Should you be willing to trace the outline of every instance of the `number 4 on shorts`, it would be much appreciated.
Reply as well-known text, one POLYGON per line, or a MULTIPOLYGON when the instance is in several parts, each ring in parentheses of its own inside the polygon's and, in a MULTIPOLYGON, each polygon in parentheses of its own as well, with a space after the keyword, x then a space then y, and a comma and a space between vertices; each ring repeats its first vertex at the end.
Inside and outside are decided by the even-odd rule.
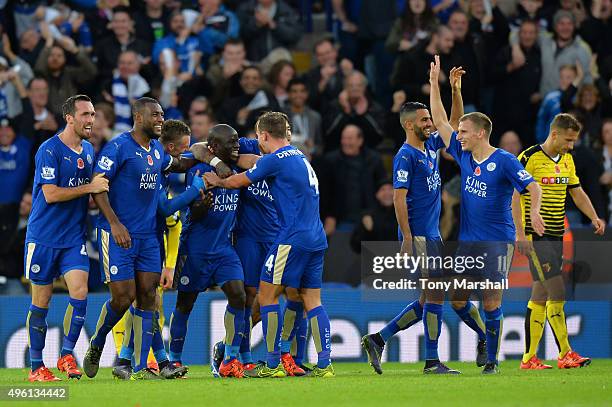
POLYGON ((274 265, 274 261, 275 255, 273 254, 271 254, 268 258, 265 263, 265 267, 266 267, 269 273, 271 273, 273 269, 274 265))

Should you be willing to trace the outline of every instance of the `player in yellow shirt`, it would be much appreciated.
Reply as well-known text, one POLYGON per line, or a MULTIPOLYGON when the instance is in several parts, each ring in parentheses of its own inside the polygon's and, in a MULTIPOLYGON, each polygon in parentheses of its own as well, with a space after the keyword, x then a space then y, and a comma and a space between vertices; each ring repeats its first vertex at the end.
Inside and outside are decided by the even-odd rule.
POLYGON ((552 329, 559 351, 557 368, 574 368, 590 365, 591 359, 580 355, 572 350, 569 343, 564 311, 565 297, 565 287, 562 275, 562 258, 566 195, 568 191, 578 209, 590 219, 595 230, 595 234, 603 235, 606 223, 599 219, 589 198, 581 187, 576 172, 572 156, 569 152, 578 138, 582 125, 570 114, 558 114, 551 123, 549 135, 543 144, 530 147, 521 153, 518 158, 525 168, 541 186, 542 192, 541 214, 545 223, 545 234, 541 237, 535 234, 532 228, 530 216, 530 195, 514 193, 512 208, 514 221, 516 226, 519 251, 528 257, 533 280, 531 297, 527 307, 525 326, 526 350, 520 365, 521 369, 539 370, 552 368, 552 366, 544 364, 538 359, 536 353, 547 318, 552 329))

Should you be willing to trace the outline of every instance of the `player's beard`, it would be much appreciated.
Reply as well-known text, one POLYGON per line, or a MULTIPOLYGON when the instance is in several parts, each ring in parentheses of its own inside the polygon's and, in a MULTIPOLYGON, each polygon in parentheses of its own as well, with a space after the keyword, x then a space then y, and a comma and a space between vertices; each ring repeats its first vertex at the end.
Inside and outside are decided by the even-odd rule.
POLYGON ((160 135, 156 134, 154 130, 154 126, 152 125, 146 127, 145 128, 144 126, 143 131, 148 138, 151 139, 159 139, 160 135))
POLYGON ((425 141, 429 138, 429 133, 425 133, 424 129, 419 127, 414 126, 416 127, 415 134, 418 138, 419 140, 424 142, 425 141))
POLYGON ((75 132, 78 137, 82 140, 89 140, 92 136, 93 127, 92 130, 88 131, 85 129, 85 125, 80 125, 78 126, 79 127, 75 126, 75 132), (76 132, 76 128, 80 128, 80 130, 76 132))

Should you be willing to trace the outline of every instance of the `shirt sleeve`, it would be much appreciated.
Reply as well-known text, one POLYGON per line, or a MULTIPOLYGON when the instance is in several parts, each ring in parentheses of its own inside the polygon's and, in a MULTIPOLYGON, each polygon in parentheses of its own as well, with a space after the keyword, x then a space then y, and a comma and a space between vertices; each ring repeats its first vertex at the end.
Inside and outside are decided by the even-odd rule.
POLYGON ((280 159, 274 154, 267 154, 257 161, 254 166, 245 173, 248 179, 253 183, 260 181, 266 178, 276 176, 279 170, 280 166, 280 159))
POLYGON ((459 162, 463 153, 462 150, 460 142, 457 139, 457 134, 458 133, 454 132, 451 135, 449 145, 446 150, 455 160, 459 162))
POLYGON ((580 181, 578 176, 577 175, 575 166, 573 158, 569 153, 568 155, 568 164, 570 167, 570 173, 569 177, 568 188, 575 188, 580 186, 580 181))
POLYGON ((171 166, 173 161, 173 157, 162 149, 161 150, 161 151, 163 155, 162 165, 161 167, 163 172, 167 171, 170 167, 171 166))
POLYGON ((44 150, 40 150, 35 159, 36 170, 35 177, 35 182, 42 184, 58 185, 60 163, 58 161, 55 151, 50 148, 45 148, 44 150))
POLYGON ((239 154, 253 154, 258 155, 260 154, 259 145, 257 139, 252 139, 244 137, 243 137, 239 139, 239 154))
POLYGON ((504 174, 509 181, 515 189, 521 193, 523 193, 528 185, 532 182, 534 182, 534 180, 530 173, 525 169, 518 159, 509 153, 504 155, 503 164, 503 168, 504 174))
POLYGON ((433 133, 429 137, 428 141, 429 147, 435 151, 437 151, 442 148, 445 148, 444 142, 443 142, 442 138, 437 131, 433 133))
POLYGON ((403 152, 401 152, 396 156, 394 160, 393 171, 393 185, 394 189, 409 189, 411 173, 412 173, 411 157, 403 152))
POLYGON ((114 179, 117 172, 118 167, 120 167, 122 163, 121 161, 122 159, 121 149, 117 143, 111 141, 105 146, 101 152, 94 168, 94 172, 104 174, 109 181, 114 179))

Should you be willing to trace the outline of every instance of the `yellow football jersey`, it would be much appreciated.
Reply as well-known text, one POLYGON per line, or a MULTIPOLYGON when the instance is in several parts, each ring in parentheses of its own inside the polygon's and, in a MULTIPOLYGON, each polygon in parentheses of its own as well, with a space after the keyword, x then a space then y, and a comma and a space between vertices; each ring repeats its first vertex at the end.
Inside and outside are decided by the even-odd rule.
MULTIPOLYGON (((545 224, 545 235, 557 237, 563 236, 565 229, 564 224, 567 189, 581 186, 576 173, 573 158, 571 154, 560 155, 554 159, 546 154, 539 145, 535 145, 522 152, 518 158, 521 163, 542 188, 542 200, 540 212, 545 224)), ((531 197, 529 193, 521 194, 521 206, 526 234, 533 234, 530 216, 531 197)))

